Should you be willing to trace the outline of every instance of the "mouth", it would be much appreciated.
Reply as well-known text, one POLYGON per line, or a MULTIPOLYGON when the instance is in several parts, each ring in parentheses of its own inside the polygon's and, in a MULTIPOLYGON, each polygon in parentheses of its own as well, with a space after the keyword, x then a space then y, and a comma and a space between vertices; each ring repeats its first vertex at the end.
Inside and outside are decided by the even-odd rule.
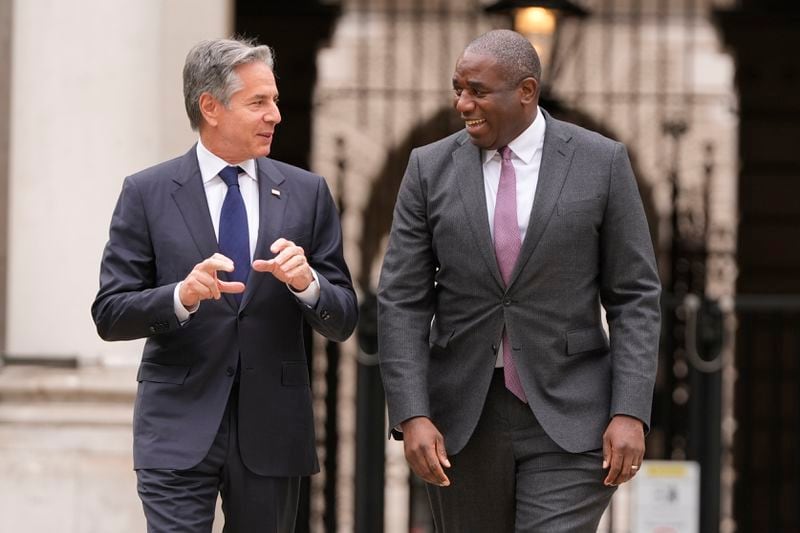
POLYGON ((486 119, 464 119, 467 130, 475 130, 479 128, 486 123, 486 119))

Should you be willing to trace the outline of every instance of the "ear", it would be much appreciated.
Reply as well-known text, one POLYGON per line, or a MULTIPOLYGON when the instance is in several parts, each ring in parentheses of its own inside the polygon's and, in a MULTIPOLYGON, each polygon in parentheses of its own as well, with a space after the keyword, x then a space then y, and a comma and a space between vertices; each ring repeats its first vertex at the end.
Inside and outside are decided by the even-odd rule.
POLYGON ((533 77, 523 79, 520 85, 521 97, 521 102, 526 105, 534 103, 535 105, 538 100, 539 84, 533 77))
POLYGON ((205 92, 201 94, 199 101, 199 107, 206 123, 214 128, 218 123, 218 116, 221 105, 222 104, 209 93, 205 92))

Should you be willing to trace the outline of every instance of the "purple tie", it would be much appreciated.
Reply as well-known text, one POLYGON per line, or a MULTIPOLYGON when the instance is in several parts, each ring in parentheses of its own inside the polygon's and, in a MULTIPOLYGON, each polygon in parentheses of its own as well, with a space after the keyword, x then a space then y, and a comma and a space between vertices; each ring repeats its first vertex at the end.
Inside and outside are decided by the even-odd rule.
MULTIPOLYGON (((494 241, 496 257, 502 278, 507 287, 521 248, 521 240, 517 214, 516 185, 516 175, 511 160, 511 150, 506 146, 498 150, 502 157, 501 170, 494 215, 494 241)), ((502 338, 504 373, 505 384, 508 389, 523 402, 528 403, 511 353, 511 346, 505 327, 502 338)))

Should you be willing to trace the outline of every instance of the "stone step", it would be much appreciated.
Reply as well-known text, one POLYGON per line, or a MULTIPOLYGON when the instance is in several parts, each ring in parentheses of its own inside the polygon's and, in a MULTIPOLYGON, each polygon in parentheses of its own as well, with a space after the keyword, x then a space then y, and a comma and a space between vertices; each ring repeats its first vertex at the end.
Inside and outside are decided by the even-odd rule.
POLYGON ((10 403, 91 403, 132 405, 137 387, 135 367, 103 367, 99 366, 72 368, 55 368, 32 365, 8 365, 0 368, 0 406, 10 403))

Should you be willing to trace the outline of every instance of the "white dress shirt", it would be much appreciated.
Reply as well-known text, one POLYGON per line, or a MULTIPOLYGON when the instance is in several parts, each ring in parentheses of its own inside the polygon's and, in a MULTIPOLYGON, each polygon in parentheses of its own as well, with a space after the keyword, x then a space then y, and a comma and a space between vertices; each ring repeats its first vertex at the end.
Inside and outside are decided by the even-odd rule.
MULTIPOLYGON (((524 241, 530 218, 539 177, 546 126, 546 122, 541 110, 537 108, 537 115, 533 123, 508 145, 512 152, 511 160, 516 176, 517 210, 517 218, 520 231, 521 240, 524 241)), ((485 194, 490 232, 494 240, 494 216, 497 193, 499 185, 502 158, 497 150, 483 150, 483 170, 485 194)), ((502 340, 497 353, 496 367, 503 367, 502 340)))
MULTIPOLYGON (((220 171, 230 164, 212 153, 198 140, 196 150, 201 175, 215 235, 218 241, 221 211, 228 187, 219 175, 220 171)), ((237 164, 243 171, 239 176, 239 187, 245 206, 248 224, 250 256, 255 259, 255 248, 257 243, 259 226, 259 200, 258 177, 255 159, 248 159, 237 164)), ((319 298, 319 284, 316 272, 312 269, 314 280, 308 288, 301 292, 292 291, 294 295, 304 303, 311 307, 315 306, 319 298)), ((185 322, 199 308, 199 304, 192 309, 186 309, 179 300, 179 292, 182 282, 176 286, 174 293, 174 302, 175 314, 181 323, 185 322)))

